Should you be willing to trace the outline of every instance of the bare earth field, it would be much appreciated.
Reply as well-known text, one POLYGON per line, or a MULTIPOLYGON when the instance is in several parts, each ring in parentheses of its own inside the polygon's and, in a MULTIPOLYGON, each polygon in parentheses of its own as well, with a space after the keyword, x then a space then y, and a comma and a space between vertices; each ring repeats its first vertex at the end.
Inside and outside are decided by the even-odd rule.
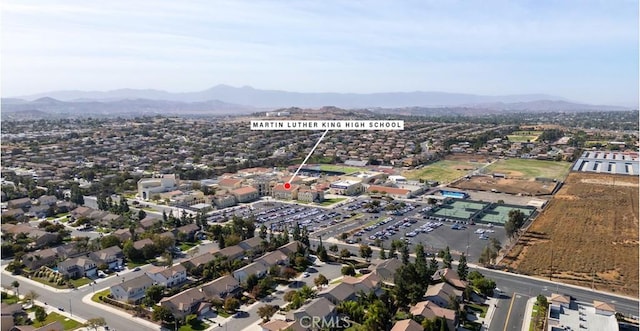
POLYGON ((472 190, 489 191, 493 189, 499 192, 512 194, 531 195, 546 195, 551 194, 556 184, 555 182, 544 182, 532 180, 509 179, 480 176, 475 176, 468 179, 463 179, 449 186, 456 188, 466 190, 472 190))
POLYGON ((630 295, 637 297, 639 286, 639 247, 638 176, 632 176, 577 173, 569 173, 564 185, 511 251, 500 263, 521 273, 548 278, 552 270, 554 280, 589 287, 593 286, 597 289, 630 295))

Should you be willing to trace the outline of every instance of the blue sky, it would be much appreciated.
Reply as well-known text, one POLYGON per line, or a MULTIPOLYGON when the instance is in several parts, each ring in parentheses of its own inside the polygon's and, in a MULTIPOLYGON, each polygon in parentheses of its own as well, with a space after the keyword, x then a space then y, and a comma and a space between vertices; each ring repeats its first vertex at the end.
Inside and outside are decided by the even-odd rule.
POLYGON ((104 90, 123 88, 150 88, 178 92, 203 90, 218 84, 306 92, 341 92, 440 91, 491 95, 545 93, 587 103, 638 106, 638 2, 633 0, 591 1, 430 1, 353 1, 259 1, 146 1, 42 1, 4 0, 1 8, 1 91, 3 96, 15 96, 63 89, 104 90))

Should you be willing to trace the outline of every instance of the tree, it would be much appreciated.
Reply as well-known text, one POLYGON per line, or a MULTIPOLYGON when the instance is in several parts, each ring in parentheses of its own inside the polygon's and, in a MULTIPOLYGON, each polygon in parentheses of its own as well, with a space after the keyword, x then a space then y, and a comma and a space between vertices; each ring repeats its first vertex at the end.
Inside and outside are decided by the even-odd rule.
POLYGON ((322 286, 323 285, 328 285, 329 281, 328 280, 323 274, 320 274, 314 279, 314 283, 318 288, 322 286))
POLYGON ((159 285, 152 285, 146 290, 145 294, 145 298, 152 304, 151 306, 155 305, 155 304, 161 300, 163 295, 164 289, 164 287, 159 285))
POLYGON ((119 238, 113 235, 109 235, 102 237, 100 240, 100 245, 102 249, 103 249, 114 246, 120 245, 120 243, 121 243, 119 238))
POLYGON ((443 257, 442 256, 443 262, 443 266, 446 268, 451 268, 451 264, 452 260, 453 260, 451 255, 449 246, 446 246, 443 257))
POLYGON ((356 275, 354 266, 348 265, 347 266, 343 266, 341 269, 341 274, 347 276, 354 276, 356 275))
POLYGON ((260 231, 259 236, 261 239, 266 240, 267 236, 267 229, 265 225, 263 223, 260 227, 260 231))
POLYGON ((164 306, 154 306, 154 309, 152 315, 152 319, 156 321, 170 322, 175 319, 170 309, 164 306))
POLYGON ((282 276, 287 279, 287 280, 295 277, 297 273, 296 270, 290 267, 285 267, 282 271, 282 276))
POLYGON ((142 209, 141 208, 138 212, 138 220, 144 220, 142 219, 146 218, 146 212, 142 209))
POLYGON ((360 256, 368 261, 369 261, 372 256, 372 250, 370 246, 365 244, 361 244, 360 247, 360 256))
POLYGON ((340 257, 343 259, 349 258, 351 255, 351 254, 349 250, 345 248, 343 248, 340 252, 340 257))
POLYGON ((329 250, 333 252, 333 253, 337 253, 338 251, 339 250, 337 245, 336 244, 332 244, 334 245, 329 246, 329 250))
POLYGON ((36 306, 34 309, 35 315, 35 317, 38 322, 42 322, 46 319, 47 315, 47 314, 44 308, 40 306, 36 306))
POLYGON ((428 278, 431 278, 439 268, 439 264, 435 257, 435 255, 433 255, 429 262, 429 266, 428 269, 429 273, 428 278))
POLYGON ((466 280, 466 279, 468 272, 468 267, 466 257, 464 253, 462 253, 459 258, 459 261, 457 271, 458 275, 461 280, 466 280))
POLYGON ((240 303, 239 300, 233 297, 227 297, 224 302, 224 307, 225 311, 230 312, 232 312, 236 310, 240 307, 240 303))
POLYGON ((381 243, 380 247, 379 258, 383 260, 386 260, 387 258, 387 256, 383 245, 381 243))
POLYGON ((24 299, 26 300, 32 305, 33 303, 40 295, 36 292, 32 290, 30 290, 24 295, 24 299))
POLYGON ((257 311, 258 316, 262 318, 263 322, 265 322, 269 321, 272 316, 278 311, 279 307, 280 306, 272 305, 264 305, 260 307, 259 307, 257 311))
POLYGON ((94 318, 87 320, 87 322, 85 324, 87 327, 92 328, 95 330, 97 330, 99 326, 100 327, 106 326, 107 324, 104 318, 102 317, 96 317, 98 318, 94 318))
POLYGON ((409 251, 408 244, 405 243, 400 245, 399 249, 401 253, 401 260, 403 264, 408 264, 409 262, 410 255, 409 251))
POLYGON ((18 291, 20 284, 17 280, 14 280, 11 284, 11 286, 15 289, 16 293, 16 296, 20 297, 19 296, 19 289, 18 291))

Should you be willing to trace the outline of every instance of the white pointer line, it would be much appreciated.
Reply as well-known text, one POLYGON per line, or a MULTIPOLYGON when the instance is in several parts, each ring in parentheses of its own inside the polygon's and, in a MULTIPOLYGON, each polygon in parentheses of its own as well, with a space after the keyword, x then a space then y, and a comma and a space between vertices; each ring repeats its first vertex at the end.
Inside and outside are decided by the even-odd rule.
POLYGON ((329 131, 329 129, 327 129, 321 136, 317 142, 309 153, 306 157, 302 163, 295 172, 291 178, 288 182, 290 184, 297 175, 300 170, 306 163, 309 158, 313 153, 319 144, 325 136, 329 131))

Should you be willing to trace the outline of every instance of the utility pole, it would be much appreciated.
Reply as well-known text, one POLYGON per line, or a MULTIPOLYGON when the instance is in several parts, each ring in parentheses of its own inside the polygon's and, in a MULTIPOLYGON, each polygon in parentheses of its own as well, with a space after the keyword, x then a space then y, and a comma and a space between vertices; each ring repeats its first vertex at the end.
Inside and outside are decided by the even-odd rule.
POLYGON ((553 270, 553 245, 551 248, 551 253, 550 270, 549 278, 550 282, 552 280, 553 270))

